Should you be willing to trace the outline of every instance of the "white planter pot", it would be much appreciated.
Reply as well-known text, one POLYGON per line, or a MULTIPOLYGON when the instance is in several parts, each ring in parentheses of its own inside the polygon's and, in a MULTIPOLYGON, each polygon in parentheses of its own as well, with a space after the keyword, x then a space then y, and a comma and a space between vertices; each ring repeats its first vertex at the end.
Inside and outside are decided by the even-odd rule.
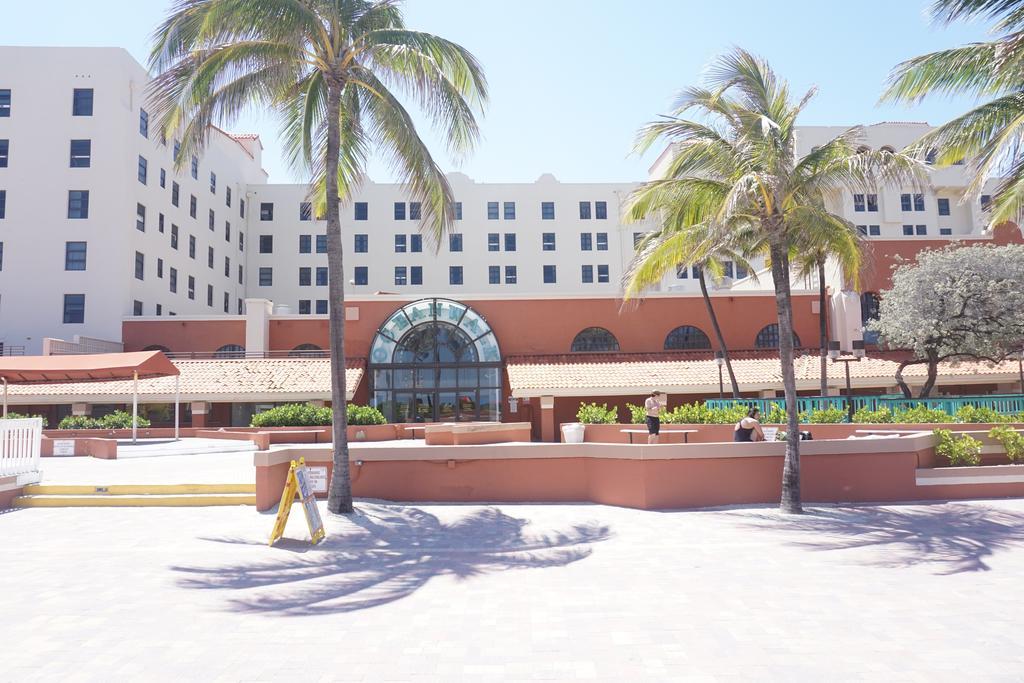
POLYGON ((571 423, 562 425, 562 430, 563 442, 568 443, 583 443, 584 439, 585 425, 578 423, 571 423))

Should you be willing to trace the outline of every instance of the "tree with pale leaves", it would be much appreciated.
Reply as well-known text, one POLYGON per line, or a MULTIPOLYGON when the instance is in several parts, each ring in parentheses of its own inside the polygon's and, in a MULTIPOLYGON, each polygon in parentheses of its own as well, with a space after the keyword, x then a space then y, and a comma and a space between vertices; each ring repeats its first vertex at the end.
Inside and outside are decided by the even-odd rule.
POLYGON ((878 319, 869 324, 868 329, 879 333, 882 344, 888 348, 909 350, 913 355, 899 364, 895 379, 907 399, 913 395, 903 376, 904 369, 912 365, 927 365, 927 376, 919 395, 926 398, 934 387, 939 363, 946 361, 977 360, 1000 362, 1021 350, 1024 343, 1024 245, 993 246, 976 245, 963 247, 952 246, 939 250, 928 250, 919 254, 915 263, 898 265, 894 271, 891 289, 882 292, 878 319))

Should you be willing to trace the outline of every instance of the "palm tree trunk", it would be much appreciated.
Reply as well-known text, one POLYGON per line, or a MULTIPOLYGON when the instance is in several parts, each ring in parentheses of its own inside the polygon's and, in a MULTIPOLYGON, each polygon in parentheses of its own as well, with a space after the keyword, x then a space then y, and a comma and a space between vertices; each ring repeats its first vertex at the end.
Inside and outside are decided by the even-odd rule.
POLYGON ((826 311, 825 258, 818 261, 819 293, 819 317, 820 339, 820 392, 823 397, 828 395, 828 365, 827 361, 828 347, 828 320, 826 311))
POLYGON ((786 449, 783 469, 780 508, 784 513, 802 513, 800 484, 799 429, 799 416, 797 411, 795 373, 793 361, 793 333, 789 259, 788 251, 779 235, 772 235, 770 248, 772 263, 772 274, 775 288, 779 333, 779 352, 787 415, 787 430, 786 449))
POLYGON ((338 169, 340 142, 340 103, 343 83, 328 81, 327 96, 327 146, 325 165, 329 315, 332 404, 333 469, 328 498, 328 510, 334 513, 352 513, 353 507, 349 465, 349 451, 347 439, 347 414, 346 373, 344 347, 344 324, 345 314, 343 254, 341 234, 338 183, 338 169))
POLYGON ((737 381, 733 370, 725 341, 711 300, 708 291, 703 267, 699 268, 699 283, 703 298, 719 347, 722 352, 725 364, 731 384, 734 399, 739 399, 739 390, 737 381))

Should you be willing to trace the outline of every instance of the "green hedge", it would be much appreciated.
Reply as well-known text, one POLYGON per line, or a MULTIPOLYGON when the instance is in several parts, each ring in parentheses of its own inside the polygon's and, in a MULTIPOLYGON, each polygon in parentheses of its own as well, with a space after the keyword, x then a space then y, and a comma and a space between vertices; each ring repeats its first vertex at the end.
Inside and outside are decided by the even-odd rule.
POLYGON ((618 413, 616 408, 608 408, 607 404, 585 403, 581 403, 577 413, 577 421, 584 424, 614 424, 618 422, 618 413))
POLYGON ((44 429, 48 428, 48 420, 46 416, 40 415, 30 415, 22 414, 14 412, 8 412, 6 418, 0 418, 1 419, 25 419, 29 418, 38 417, 42 418, 42 428, 44 429))
MULTIPOLYGON (((252 416, 251 426, 256 427, 328 426, 332 424, 332 409, 328 407, 318 407, 308 403, 306 404, 289 404, 275 407, 252 416)), ((386 424, 386 417, 375 407, 347 404, 347 417, 349 425, 363 425, 386 424)))
MULTIPOLYGON (((118 410, 100 418, 94 418, 90 416, 78 416, 70 415, 62 419, 58 425, 58 429, 69 430, 102 429, 108 430, 117 429, 132 429, 132 414, 126 411, 118 410)), ((147 428, 151 426, 151 421, 139 415, 135 424, 141 428, 147 428)))

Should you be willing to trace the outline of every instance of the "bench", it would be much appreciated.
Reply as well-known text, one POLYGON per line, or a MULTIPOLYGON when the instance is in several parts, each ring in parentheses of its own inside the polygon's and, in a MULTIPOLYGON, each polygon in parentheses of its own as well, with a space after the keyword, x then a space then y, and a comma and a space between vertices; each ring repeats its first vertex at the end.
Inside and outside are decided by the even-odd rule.
MULTIPOLYGON (((684 443, 688 443, 688 435, 691 433, 698 433, 699 430, 693 429, 667 429, 663 428, 659 430, 663 433, 678 433, 683 434, 684 443)), ((645 429, 628 428, 626 429, 620 429, 621 432, 629 435, 629 443, 633 445, 633 434, 649 434, 649 430, 645 429)))

